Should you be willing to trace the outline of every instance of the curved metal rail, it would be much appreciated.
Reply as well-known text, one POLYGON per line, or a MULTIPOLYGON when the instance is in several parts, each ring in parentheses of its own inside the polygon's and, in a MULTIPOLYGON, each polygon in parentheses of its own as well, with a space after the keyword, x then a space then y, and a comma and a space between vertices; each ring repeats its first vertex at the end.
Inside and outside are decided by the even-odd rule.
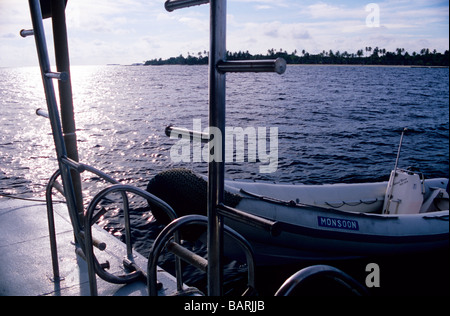
POLYGON ((314 277, 323 276, 328 277, 345 286, 351 290, 354 294, 359 296, 368 295, 368 290, 353 278, 344 272, 338 269, 331 266, 325 265, 315 265, 303 269, 299 271, 286 280, 280 288, 275 294, 275 296, 288 296, 292 294, 296 288, 300 286, 303 282, 314 277))
MULTIPOLYGON (((97 295, 97 289, 95 275, 96 274, 107 282, 119 284, 128 283, 132 282, 143 276, 142 269, 135 267, 133 261, 129 212, 129 204, 127 193, 132 193, 146 199, 151 205, 155 205, 160 208, 166 211, 171 220, 174 220, 177 216, 175 212, 167 203, 146 191, 129 185, 123 185, 105 173, 91 166, 81 163, 73 161, 67 158, 62 158, 63 163, 81 173, 85 171, 89 171, 104 180, 112 184, 98 193, 89 204, 83 223, 73 212, 69 212, 71 219, 76 239, 81 250, 80 254, 84 255, 88 264, 89 272, 91 295, 97 295), (105 244, 93 238, 91 226, 93 225, 101 214, 95 212, 97 206, 107 195, 114 193, 121 193, 125 222, 125 232, 126 240, 128 265, 134 266, 134 271, 124 275, 117 276, 105 271, 105 265, 99 263, 93 251, 93 246, 103 251, 106 247, 105 244)), ((58 169, 50 179, 46 189, 47 212, 49 227, 54 279, 59 279, 59 271, 55 228, 52 195, 52 190, 56 185, 56 181, 61 174, 58 169)))
MULTIPOLYGON (((148 291, 150 296, 157 296, 157 264, 158 258, 165 247, 177 248, 182 247, 177 244, 170 241, 175 233, 183 226, 196 225, 208 226, 208 219, 206 216, 198 215, 188 215, 179 218, 173 221, 162 230, 155 241, 149 255, 147 271, 148 279, 148 291)), ((226 225, 224 228, 224 233, 238 243, 244 252, 246 257, 248 270, 248 287, 243 295, 249 295, 255 292, 255 272, 253 254, 253 250, 247 240, 238 233, 226 225)), ((207 260, 185 249, 182 250, 178 249, 178 251, 172 251, 175 255, 180 257, 187 262, 192 264, 203 271, 206 271, 208 263, 207 260)), ((176 276, 178 283, 182 283, 181 271, 177 271, 176 276)))
MULTIPOLYGON (((95 223, 94 218, 96 217, 94 213, 97 206, 103 198, 112 193, 119 192, 124 196, 128 193, 132 193, 146 199, 151 203, 166 211, 167 215, 173 220, 177 217, 176 214, 170 206, 165 202, 144 190, 128 185, 116 184, 102 190, 95 196, 89 205, 86 213, 84 225, 85 229, 85 253, 89 271, 94 271, 103 279, 111 283, 117 283, 119 284, 132 282, 139 278, 143 277, 142 269, 138 269, 128 274, 116 276, 104 270, 98 262, 94 254, 93 247, 93 239, 91 226, 95 223)), ((127 234, 127 249, 128 259, 132 261, 132 255, 130 229, 129 219, 125 221, 125 227, 127 234)), ((95 275, 92 275, 90 282, 92 291, 96 287, 95 275)), ((124 204, 125 218, 128 217, 128 204, 128 200, 123 200, 124 204)))
MULTIPOLYGON (((46 188, 46 196, 47 216, 48 220, 50 241, 52 260, 54 279, 58 280, 60 276, 59 273, 59 268, 57 250, 54 215, 52 192, 53 188, 56 188, 61 194, 65 195, 64 190, 57 182, 57 180, 61 175, 59 168, 50 178, 46 188)), ((102 179, 113 184, 117 184, 120 183, 103 172, 93 167, 81 163, 75 162, 67 158, 60 159, 69 166, 76 169, 80 172, 88 171, 96 175, 102 179)), ((83 226, 78 216, 69 209, 69 214, 74 232, 75 239, 82 250, 84 254, 84 235, 83 226)), ((93 245, 102 250, 106 249, 106 245, 97 240, 93 240, 93 245)), ((123 196, 124 200, 128 197, 123 196)), ((129 248, 127 244, 127 250, 129 248)))

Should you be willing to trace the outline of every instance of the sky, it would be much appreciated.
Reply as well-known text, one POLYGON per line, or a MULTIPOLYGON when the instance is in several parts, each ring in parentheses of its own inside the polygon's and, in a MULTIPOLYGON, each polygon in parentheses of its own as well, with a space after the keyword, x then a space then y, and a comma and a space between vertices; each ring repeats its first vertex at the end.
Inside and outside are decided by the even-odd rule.
MULTIPOLYGON (((443 52, 449 49, 449 1, 427 0, 386 0, 375 2, 360 0, 315 1, 283 0, 227 0, 227 50, 232 51, 248 51, 253 54, 267 53, 268 49, 273 49, 300 53, 304 50, 312 54, 331 50, 352 53, 369 46, 383 48, 391 52, 401 47, 410 53, 426 48, 443 52)), ((209 4, 168 12, 164 8, 164 0, 69 0, 66 9, 71 65, 92 65, 141 63, 145 60, 191 54, 197 56, 209 49, 209 4)), ((38 66, 33 38, 20 38, 19 30, 32 27, 27 0, 0 0, 0 67, 38 66)), ((53 44, 51 38, 51 20, 45 20, 45 28, 49 46, 53 44)))

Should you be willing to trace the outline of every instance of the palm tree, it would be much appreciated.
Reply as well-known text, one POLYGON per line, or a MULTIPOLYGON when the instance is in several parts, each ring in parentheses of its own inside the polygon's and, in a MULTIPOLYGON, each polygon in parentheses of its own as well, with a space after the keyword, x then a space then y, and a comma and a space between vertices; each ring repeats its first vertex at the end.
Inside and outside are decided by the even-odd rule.
POLYGON ((362 49, 361 49, 356 52, 358 53, 356 53, 359 58, 361 58, 362 57, 364 53, 362 49))

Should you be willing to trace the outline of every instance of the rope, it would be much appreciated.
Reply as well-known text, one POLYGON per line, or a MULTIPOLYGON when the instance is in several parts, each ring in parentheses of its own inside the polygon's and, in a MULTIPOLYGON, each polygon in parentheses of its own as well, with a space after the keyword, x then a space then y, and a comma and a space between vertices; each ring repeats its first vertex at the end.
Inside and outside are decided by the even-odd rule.
POLYGON ((339 208, 345 205, 352 206, 357 206, 361 204, 370 205, 375 203, 379 201, 378 197, 374 200, 369 200, 363 201, 363 200, 348 202, 344 201, 336 202, 329 202, 325 201, 324 203, 329 206, 333 208, 339 208), (339 204, 341 205, 336 205, 339 204))
MULTIPOLYGON (((37 199, 29 198, 24 198, 8 194, 0 193, 0 196, 6 198, 21 200, 35 202, 39 202, 46 203, 46 200, 37 199)), ((57 200, 55 201, 52 202, 54 203, 66 203, 65 201, 57 200)))

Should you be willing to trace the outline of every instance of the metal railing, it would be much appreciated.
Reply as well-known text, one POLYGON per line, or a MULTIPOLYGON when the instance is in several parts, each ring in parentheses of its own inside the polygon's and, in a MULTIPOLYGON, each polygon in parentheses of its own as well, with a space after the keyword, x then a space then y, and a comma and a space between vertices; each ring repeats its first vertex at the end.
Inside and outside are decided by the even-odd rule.
MULTIPOLYGON (((188 215, 179 218, 173 221, 162 230, 155 241, 149 255, 147 271, 148 277, 148 291, 150 296, 157 296, 157 262, 160 255, 165 248, 186 262, 194 266, 203 272, 207 272, 210 265, 218 263, 207 260, 188 250, 183 247, 176 241, 171 241, 173 235, 183 227, 191 225, 208 225, 208 218, 200 215, 188 215)), ((248 286, 243 295, 251 295, 255 293, 255 267, 252 248, 245 238, 229 227, 225 226, 224 233, 235 241, 243 251, 245 255, 247 263, 248 279, 248 286)), ((176 271, 177 284, 183 284, 181 271, 176 271)), ((178 291, 182 292, 183 288, 178 288, 178 291)))
POLYGON ((209 0, 169 0, 165 2, 165 7, 167 11, 171 12, 175 10, 189 7, 199 5, 206 4, 210 2, 209 0))
POLYGON ((359 296, 365 296, 369 294, 366 288, 353 278, 344 272, 334 267, 326 265, 314 265, 300 270, 287 279, 275 294, 275 296, 290 296, 303 285, 305 281, 315 278, 323 277, 328 278, 347 289, 353 294, 359 296))

